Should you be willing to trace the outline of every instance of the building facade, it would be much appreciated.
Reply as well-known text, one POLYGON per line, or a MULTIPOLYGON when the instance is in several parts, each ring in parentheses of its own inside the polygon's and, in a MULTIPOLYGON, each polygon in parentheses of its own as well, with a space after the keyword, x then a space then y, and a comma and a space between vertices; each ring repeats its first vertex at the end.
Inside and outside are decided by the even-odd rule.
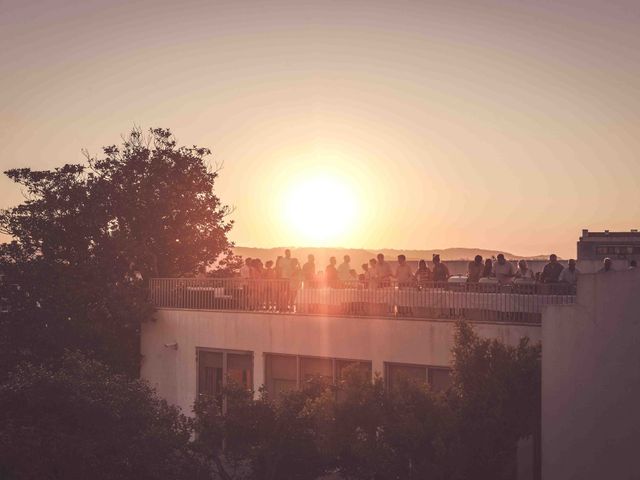
POLYGON ((576 304, 548 307, 542 320, 542 478, 546 480, 636 479, 640 478, 640 465, 637 460, 637 451, 640 442, 640 331, 640 269, 581 275, 576 304))
MULTIPOLYGON (((141 376, 153 385, 162 397, 189 413, 198 394, 219 395, 226 381, 232 379, 257 391, 264 386, 270 394, 277 396, 280 392, 299 387, 307 378, 321 376, 332 382, 340 379, 342 370, 355 363, 375 374, 381 374, 390 387, 400 375, 422 379, 436 389, 447 388, 455 324, 453 320, 372 317, 366 316, 308 315, 164 308, 158 311, 156 320, 143 325, 141 350, 143 355, 141 376)), ((525 335, 535 342, 540 340, 540 326, 536 324, 495 323, 475 322, 475 328, 480 335, 501 340, 514 346, 525 335)))
POLYGON ((577 243, 577 258, 580 270, 584 273, 594 273, 602 266, 602 262, 606 258, 612 259, 615 269, 620 270, 627 268, 631 260, 640 260, 640 232, 637 230, 632 230, 628 232, 612 232, 608 230, 601 232, 591 232, 587 229, 583 229, 582 234, 577 243))

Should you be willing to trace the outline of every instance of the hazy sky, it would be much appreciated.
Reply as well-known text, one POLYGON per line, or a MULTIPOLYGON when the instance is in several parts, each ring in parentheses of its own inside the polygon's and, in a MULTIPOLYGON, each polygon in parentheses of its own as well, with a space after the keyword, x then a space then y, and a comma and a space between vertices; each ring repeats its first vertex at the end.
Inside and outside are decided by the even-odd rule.
MULTIPOLYGON (((330 217, 335 213, 340 231, 317 241, 355 247, 438 248, 453 246, 497 248, 520 254, 556 253, 573 257, 580 230, 640 228, 640 2, 601 1, 344 1, 221 2, 217 1, 58 1, 0 0, 0 167, 48 168, 82 160, 81 147, 99 154, 101 146, 116 143, 132 125, 171 127, 180 142, 211 147, 216 161, 224 163, 217 191, 225 202, 236 206, 233 240, 247 246, 313 244, 309 223, 326 204, 330 217), (291 218, 304 212, 309 201, 310 215, 301 224, 291 218), (350 204, 336 212, 336 198, 350 204), (303 208, 288 208, 300 200, 303 208)), ((20 190, 3 178, 0 182, 0 207, 20 201, 20 190)))

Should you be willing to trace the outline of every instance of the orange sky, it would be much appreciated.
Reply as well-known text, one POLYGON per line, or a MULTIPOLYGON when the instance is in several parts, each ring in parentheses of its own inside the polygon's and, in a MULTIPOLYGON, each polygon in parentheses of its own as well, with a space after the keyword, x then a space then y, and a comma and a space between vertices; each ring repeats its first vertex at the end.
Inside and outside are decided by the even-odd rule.
MULTIPOLYGON (((236 206, 233 241, 248 246, 331 244, 355 247, 438 248, 457 246, 494 248, 525 255, 552 252, 572 257, 580 230, 640 228, 640 28, 640 2, 601 1, 547 2, 466 1, 415 2, 339 1, 218 2, 208 1, 49 1, 0 2, 0 167, 48 168, 82 160, 81 147, 97 153, 102 145, 113 144, 133 125, 170 127, 181 143, 208 146, 224 165, 217 191, 225 202, 236 206), (322 225, 334 227, 330 235, 319 235, 322 225)), ((20 191, 4 178, 0 182, 0 207, 20 201, 20 191)))

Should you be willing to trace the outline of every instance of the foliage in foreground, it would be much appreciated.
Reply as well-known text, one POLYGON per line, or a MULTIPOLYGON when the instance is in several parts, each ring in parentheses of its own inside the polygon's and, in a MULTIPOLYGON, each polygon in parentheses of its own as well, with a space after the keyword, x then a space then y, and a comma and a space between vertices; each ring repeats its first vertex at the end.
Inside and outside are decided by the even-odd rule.
POLYGON ((453 386, 445 393, 434 392, 424 385, 407 382, 390 392, 378 376, 372 383, 363 370, 352 369, 340 385, 328 388, 320 382, 310 382, 302 391, 289 393, 279 401, 274 401, 263 391, 255 401, 250 393, 238 388, 229 389, 227 414, 223 415, 214 400, 203 399, 195 405, 197 441, 195 447, 212 462, 219 476, 224 479, 251 478, 266 480, 283 478, 312 480, 326 473, 339 472, 344 479, 506 479, 514 476, 517 439, 536 434, 540 421, 540 345, 531 346, 525 338, 515 347, 478 337, 467 323, 457 325, 454 355, 453 386))
POLYGON ((372 383, 366 371, 355 368, 347 370, 340 385, 328 386, 320 381, 311 381, 300 391, 288 392, 276 401, 263 390, 255 399, 252 392, 231 385, 226 393, 226 414, 215 400, 204 398, 194 404, 195 419, 188 419, 161 400, 144 382, 112 373, 107 367, 80 354, 65 355, 58 366, 21 365, 0 388, 0 476, 17 480, 41 478, 202 479, 288 479, 309 480, 337 472, 341 478, 374 480, 408 479, 513 479, 517 439, 536 433, 539 424, 540 348, 523 340, 516 348, 478 337, 469 325, 461 323, 457 327, 452 387, 446 392, 434 392, 424 385, 407 381, 389 392, 378 375, 372 383))
POLYGON ((135 128, 120 147, 107 146, 101 158, 88 157, 88 165, 66 165, 49 171, 36 171, 26 168, 9 170, 6 175, 24 189, 25 202, 0 213, 0 231, 11 236, 14 241, 0 245, 0 270, 6 280, 0 283, 0 298, 10 309, 8 314, 0 315, 0 380, 21 361, 56 363, 67 349, 87 352, 119 371, 137 375, 139 360, 138 336, 141 322, 151 318, 152 310, 146 300, 148 279, 155 276, 188 276, 213 266, 223 269, 234 268, 235 262, 227 235, 233 224, 226 219, 229 210, 213 192, 217 174, 206 163, 209 149, 178 146, 168 129, 152 129, 147 137, 135 128))
POLYGON ((158 398, 150 387, 141 381, 114 374, 104 365, 77 354, 66 354, 60 368, 55 369, 27 364, 22 364, 0 388, 0 478, 21 480, 30 479, 191 479, 208 478, 199 457, 190 449, 191 421, 158 398))

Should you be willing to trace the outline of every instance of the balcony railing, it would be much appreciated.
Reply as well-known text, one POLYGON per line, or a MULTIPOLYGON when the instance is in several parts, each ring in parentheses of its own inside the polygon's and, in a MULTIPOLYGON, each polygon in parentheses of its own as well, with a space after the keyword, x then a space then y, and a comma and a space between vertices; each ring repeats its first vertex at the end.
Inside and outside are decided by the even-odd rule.
POLYGON ((301 282, 282 280, 213 279, 157 278, 151 280, 150 291, 152 301, 157 308, 216 310, 346 316, 405 317, 441 319, 455 319, 462 318, 473 321, 540 323, 543 307, 553 304, 571 304, 575 302, 575 292, 570 286, 561 284, 514 284, 510 285, 455 283, 430 283, 420 286, 391 284, 372 287, 357 282, 342 284, 337 288, 331 288, 318 284, 305 285, 301 282))

